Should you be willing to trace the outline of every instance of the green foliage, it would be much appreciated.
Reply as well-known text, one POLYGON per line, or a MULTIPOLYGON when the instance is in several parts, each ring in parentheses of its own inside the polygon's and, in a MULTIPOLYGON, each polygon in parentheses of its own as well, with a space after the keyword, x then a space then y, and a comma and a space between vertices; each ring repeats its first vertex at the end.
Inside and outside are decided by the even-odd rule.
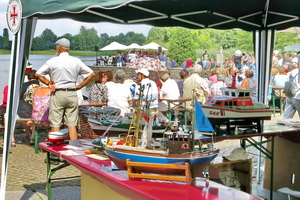
POLYGON ((91 51, 95 49, 95 46, 99 46, 103 43, 102 42, 101 38, 97 35, 97 31, 93 28, 87 29, 86 27, 82 26, 81 26, 79 34, 74 37, 74 45, 72 49, 76 50, 87 51, 91 51))
POLYGON ((189 59, 190 58, 195 59, 195 52, 196 50, 195 45, 195 41, 193 35, 192 35, 190 30, 183 28, 170 28, 169 30, 168 28, 168 33, 169 43, 168 41, 169 48, 168 55, 171 59, 175 59, 179 65, 185 60, 189 59))
POLYGON ((145 44, 152 42, 156 42, 156 43, 161 45, 164 46, 166 46, 163 44, 166 44, 168 36, 167 38, 167 30, 166 28, 156 27, 152 27, 148 33, 147 40, 146 39, 145 44))
POLYGON ((57 41, 57 37, 53 32, 53 31, 49 29, 45 29, 42 33, 41 38, 43 40, 45 47, 45 49, 52 49, 54 48, 55 50, 55 44, 53 44, 57 41))
POLYGON ((8 41, 10 40, 6 37, 4 37, 0 36, 0 49, 9 50, 11 49, 11 41, 8 41))
POLYGON ((106 46, 111 43, 109 36, 107 33, 104 33, 100 35, 100 39, 101 37, 103 44, 102 42, 102 46, 100 45, 101 48, 105 46, 106 46))
POLYGON ((5 28, 3 30, 3 37, 9 39, 9 35, 8 30, 9 29, 5 28))
POLYGON ((214 37, 210 37, 212 36, 212 30, 210 29, 202 29, 200 30, 195 30, 191 31, 195 38, 196 44, 195 44, 197 48, 202 49, 209 49, 218 48, 218 45, 220 45, 216 43, 216 39, 214 37))
POLYGON ((276 34, 275 49, 280 51, 282 52, 284 51, 284 47, 287 46, 295 44, 300 43, 300 37, 298 37, 296 33, 284 32, 279 32, 276 34))
POLYGON ((40 36, 37 37, 33 39, 32 46, 32 50, 46 50, 55 49, 55 44, 53 44, 57 41, 57 37, 53 32, 53 31, 49 29, 45 29, 40 36))
POLYGON ((231 48, 236 47, 237 42, 236 39, 237 41, 236 35, 237 35, 235 30, 224 30, 223 34, 220 36, 221 40, 220 41, 220 45, 223 49, 227 49, 231 48))
POLYGON ((252 32, 249 32, 240 30, 236 30, 236 46, 231 47, 231 48, 235 47, 236 49, 240 49, 241 51, 245 51, 254 52, 253 37, 252 32))

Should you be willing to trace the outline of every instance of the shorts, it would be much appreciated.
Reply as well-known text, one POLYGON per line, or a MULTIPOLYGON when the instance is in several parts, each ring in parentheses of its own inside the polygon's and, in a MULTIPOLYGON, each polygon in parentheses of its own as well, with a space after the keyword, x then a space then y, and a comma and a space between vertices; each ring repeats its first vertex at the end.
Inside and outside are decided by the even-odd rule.
POLYGON ((60 127, 63 119, 65 123, 68 126, 77 126, 78 120, 78 99, 76 91, 55 91, 57 92, 51 94, 50 104, 49 115, 50 126, 53 127, 60 127))

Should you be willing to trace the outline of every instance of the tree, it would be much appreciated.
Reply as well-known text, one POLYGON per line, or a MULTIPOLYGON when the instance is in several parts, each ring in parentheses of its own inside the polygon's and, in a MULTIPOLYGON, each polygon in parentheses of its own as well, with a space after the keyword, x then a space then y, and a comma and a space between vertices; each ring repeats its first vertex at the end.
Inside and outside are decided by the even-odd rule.
POLYGON ((194 30, 190 32, 195 36, 196 40, 196 44, 197 48, 204 50, 215 48, 218 48, 220 44, 216 42, 215 38, 211 36, 211 30, 209 29, 203 29, 199 30, 194 30))
POLYGON ((101 48, 105 46, 106 46, 111 43, 110 39, 107 33, 104 33, 100 35, 100 37, 102 41, 102 45, 100 45, 101 48))
POLYGON ((189 30, 185 28, 171 28, 169 29, 168 30, 168 35, 169 41, 168 43, 169 47, 168 56, 172 59, 176 59, 178 63, 180 63, 189 58, 195 59, 195 52, 196 50, 195 45, 195 41, 193 35, 190 30, 189 30))
POLYGON ((296 33, 284 32, 278 32, 276 35, 275 45, 275 49, 281 51, 281 52, 284 51, 284 47, 287 46, 295 44, 300 43, 300 39, 297 35, 296 33))
POLYGON ((135 33, 132 31, 126 33, 125 38, 126 42, 123 44, 128 45, 129 45, 133 43, 136 43, 140 45, 143 45, 146 40, 146 37, 142 34, 135 33))
POLYGON ((252 32, 249 32, 240 30, 236 30, 236 49, 239 49, 243 51, 248 51, 252 52, 254 51, 253 47, 253 41, 252 32))
POLYGON ((236 35, 237 35, 235 30, 225 30, 223 31, 222 32, 221 39, 220 43, 223 49, 227 49, 234 48, 236 47, 237 40, 236 42, 236 35))
POLYGON ((5 28, 3 30, 3 37, 9 39, 9 35, 8 30, 9 29, 5 28))
POLYGON ((101 46, 102 42, 101 38, 97 35, 97 32, 94 27, 87 29, 86 27, 82 26, 81 26, 79 34, 75 36, 74 43, 74 50, 89 51, 94 50, 94 47, 97 46, 101 46))
POLYGON ((167 40, 167 29, 165 28, 157 27, 153 27, 149 30, 148 34, 147 39, 145 43, 155 42, 161 45, 166 44, 167 40))
POLYGON ((42 33, 40 37, 44 44, 44 49, 46 50, 55 49, 55 42, 57 41, 57 37, 53 32, 53 31, 49 29, 45 29, 42 33))

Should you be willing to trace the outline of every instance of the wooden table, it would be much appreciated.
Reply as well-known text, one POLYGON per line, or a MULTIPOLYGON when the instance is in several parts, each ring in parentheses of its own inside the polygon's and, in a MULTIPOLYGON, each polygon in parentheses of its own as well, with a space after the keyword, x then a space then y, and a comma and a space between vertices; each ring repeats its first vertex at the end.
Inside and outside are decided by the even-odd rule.
MULTIPOLYGON (((290 126, 280 125, 273 123, 269 124, 265 124, 261 133, 253 133, 233 135, 225 135, 209 137, 207 136, 203 136, 197 139, 204 143, 218 142, 226 140, 230 140, 239 139, 242 146, 245 150, 247 146, 251 146, 257 149, 259 153, 264 155, 266 158, 270 159, 270 199, 273 199, 273 192, 274 158, 274 137, 281 137, 289 140, 295 142, 300 143, 300 129, 291 127, 290 126), (270 150, 262 145, 265 143, 270 143, 270 150), (257 136, 260 139, 252 139, 257 136), (264 137, 267 140, 263 140, 264 137)), ((257 167, 260 168, 260 166, 257 167)))
MULTIPOLYGON (((78 155, 69 156, 61 153, 65 150, 66 144, 58 146, 49 146, 46 141, 41 143, 39 143, 39 147, 47 152, 47 183, 48 199, 51 199, 52 195, 51 190, 51 176, 59 169, 69 165, 73 165, 81 171, 81 199, 108 199, 138 199, 136 200, 149 199, 153 200, 160 199, 177 199, 186 200, 201 199, 218 200, 227 199, 262 200, 262 199, 253 195, 245 193, 236 189, 224 186, 220 184, 209 181, 209 186, 205 187, 205 180, 196 180, 193 186, 182 183, 177 183, 170 181, 144 181, 129 180, 127 176, 127 171, 114 171, 110 169, 111 162, 109 159, 105 160, 100 160, 89 157, 82 151, 78 150, 72 150, 78 153, 78 155), (63 164, 53 169, 51 168, 50 159, 50 153, 57 155, 64 160, 63 164)), ((71 141, 75 146, 82 147, 83 140, 74 140, 76 141, 71 141)))

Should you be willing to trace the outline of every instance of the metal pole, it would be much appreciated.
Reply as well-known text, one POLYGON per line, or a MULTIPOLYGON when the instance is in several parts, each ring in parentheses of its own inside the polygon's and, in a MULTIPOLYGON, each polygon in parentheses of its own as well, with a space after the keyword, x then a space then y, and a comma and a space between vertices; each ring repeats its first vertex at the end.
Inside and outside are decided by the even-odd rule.
POLYGON ((47 166, 47 188, 48 200, 51 200, 52 198, 52 194, 51 179, 51 172, 50 157, 50 152, 47 151, 47 164, 46 162, 47 166))
POLYGON ((261 157, 262 153, 261 150, 262 140, 262 136, 259 136, 259 143, 260 145, 258 151, 259 151, 258 154, 259 152, 257 163, 257 167, 258 165, 257 170, 257 183, 260 184, 261 184, 260 178, 261 170, 260 172, 261 162, 261 157))
POLYGON ((271 162, 271 166, 270 177, 271 175, 270 180, 270 200, 274 199, 273 198, 273 181, 274 165, 274 136, 272 136, 271 139, 271 159, 270 157, 271 162))

